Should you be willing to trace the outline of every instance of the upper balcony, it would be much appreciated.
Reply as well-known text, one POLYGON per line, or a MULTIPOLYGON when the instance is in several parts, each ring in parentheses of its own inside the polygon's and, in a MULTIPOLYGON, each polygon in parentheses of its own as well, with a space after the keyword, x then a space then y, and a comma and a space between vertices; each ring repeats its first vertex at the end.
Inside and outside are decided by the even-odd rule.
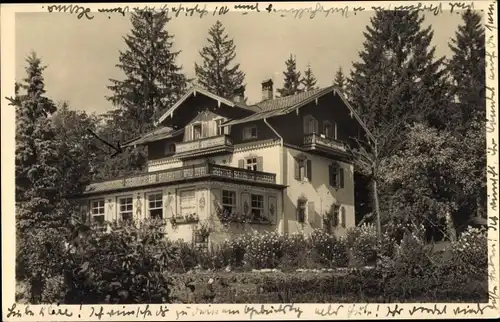
POLYGON ((344 142, 331 138, 325 136, 325 135, 313 133, 311 134, 307 134, 304 136, 303 147, 306 151, 317 151, 324 154, 343 154, 348 153, 344 142))
POLYGON ((228 135, 221 135, 219 136, 209 137, 191 141, 176 143, 175 156, 180 159, 185 159, 198 157, 202 155, 210 155, 222 153, 232 153, 234 149, 232 141, 228 135))
POLYGON ((201 163, 196 165, 174 168, 160 171, 150 172, 122 177, 104 181, 94 182, 86 187, 84 194, 88 194, 113 191, 143 188, 153 186, 158 186, 196 180, 208 180, 231 181, 247 184, 264 185, 277 187, 281 185, 276 184, 276 174, 272 173, 257 171, 208 163, 201 163))

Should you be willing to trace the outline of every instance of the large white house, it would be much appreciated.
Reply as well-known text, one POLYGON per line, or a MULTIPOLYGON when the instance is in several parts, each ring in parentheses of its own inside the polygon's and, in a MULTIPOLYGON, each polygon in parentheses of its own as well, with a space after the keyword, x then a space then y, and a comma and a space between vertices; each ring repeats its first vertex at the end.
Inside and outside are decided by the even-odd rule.
POLYGON ((244 104, 243 91, 237 91, 231 99, 218 96, 201 88, 193 87, 173 106, 160 117, 153 131, 127 143, 128 147, 143 145, 148 146, 148 169, 146 173, 89 184, 82 197, 85 211, 91 221, 98 222, 151 218, 166 219, 165 231, 168 238, 191 241, 200 222, 210 222, 213 231, 210 236, 210 242, 216 242, 244 231, 276 231, 280 233, 309 232, 316 228, 325 228, 339 235, 345 234, 346 229, 355 226, 353 157, 348 148, 356 138, 373 143, 373 137, 340 92, 332 86, 281 98, 273 98, 273 84, 270 80, 262 83, 262 101, 253 105, 244 104))

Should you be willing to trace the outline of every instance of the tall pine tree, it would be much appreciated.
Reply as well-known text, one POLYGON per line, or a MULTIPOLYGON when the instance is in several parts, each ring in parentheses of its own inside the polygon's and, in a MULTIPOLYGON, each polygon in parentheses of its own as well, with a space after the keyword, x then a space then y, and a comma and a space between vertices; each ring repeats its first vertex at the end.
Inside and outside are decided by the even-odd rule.
POLYGON ((55 129, 50 118, 56 110, 55 104, 45 96, 45 88, 43 74, 45 67, 34 52, 27 58, 26 77, 21 84, 16 84, 16 97, 9 99, 16 109, 16 144, 15 159, 17 222, 18 227, 23 231, 28 228, 47 227, 59 227, 62 223, 61 214, 55 210, 57 204, 60 199, 59 187, 61 178, 55 129))
POLYGON ((291 54, 285 63, 286 65, 286 69, 283 73, 284 77, 284 83, 282 88, 276 90, 281 97, 293 95, 299 93, 303 91, 300 87, 301 83, 301 72, 297 70, 296 62, 296 58, 291 54))
POLYGON ((301 82, 304 87, 305 92, 306 91, 309 91, 317 88, 317 86, 316 88, 317 80, 313 73, 311 68, 309 64, 307 67, 307 68, 304 73, 304 77, 302 78, 301 82))
POLYGON ((408 126, 414 122, 423 122, 432 126, 443 127, 446 119, 446 108, 449 104, 448 88, 443 67, 444 58, 434 59, 435 48, 431 46, 433 32, 430 26, 426 28, 422 27, 423 19, 417 11, 382 11, 376 11, 364 33, 363 50, 359 53, 360 61, 354 63, 347 86, 349 99, 376 139, 377 145, 373 151, 365 151, 360 147, 359 159, 357 170, 365 174, 370 181, 372 201, 372 207, 377 219, 377 225, 380 232, 381 208, 386 208, 387 200, 382 199, 379 206, 379 191, 383 192, 382 197, 393 194, 392 188, 380 180, 383 160, 393 155, 403 147, 407 138, 408 126))
POLYGON ((448 69, 450 73, 452 82, 452 92, 456 100, 454 105, 458 110, 458 120, 456 126, 461 129, 463 147, 460 155, 463 163, 469 165, 463 179, 464 183, 460 190, 464 199, 459 210, 467 215, 474 214, 478 216, 484 216, 487 202, 486 171, 486 154, 481 152, 485 147, 486 138, 485 123, 486 116, 485 69, 485 38, 481 14, 468 10, 462 14, 463 24, 459 27, 449 45, 452 52, 452 57, 448 64, 448 69))
POLYGON ((139 10, 131 14, 132 31, 124 39, 128 49, 120 54, 118 67, 122 70, 126 76, 124 80, 110 80, 112 84, 108 87, 113 94, 107 98, 120 109, 122 117, 126 120, 127 128, 122 130, 131 137, 148 130, 152 127, 155 118, 159 117, 161 112, 167 109, 177 101, 186 89, 188 80, 182 72, 182 67, 177 64, 176 60, 180 52, 173 50, 173 35, 165 29, 170 19, 164 12, 154 12, 150 10, 139 10))
POLYGON ((342 67, 339 67, 336 73, 333 81, 333 85, 337 87, 338 89, 344 93, 346 85, 346 81, 345 76, 343 72, 342 67))
POLYGON ((485 118, 485 41, 484 28, 481 21, 482 19, 479 13, 468 10, 462 15, 463 21, 463 25, 459 26, 449 46, 452 52, 452 58, 448 63, 448 67, 452 81, 453 94, 457 100, 456 106, 458 107, 460 115, 460 126, 465 129, 472 121, 475 117, 482 120, 486 119, 485 118))
POLYGON ((434 34, 430 27, 422 28, 423 19, 417 11, 377 11, 371 19, 371 23, 364 34, 366 39, 363 45, 364 49, 359 53, 360 61, 353 64, 348 89, 350 99, 359 112, 362 118, 378 140, 380 157, 390 154, 397 149, 407 124, 417 121, 425 121, 431 125, 441 127, 446 115, 445 107, 449 105, 449 98, 443 66, 444 58, 434 59, 435 48, 430 45, 434 34))
POLYGON ((236 89, 244 86, 245 75, 240 69, 240 64, 234 62, 236 55, 236 47, 233 40, 229 38, 221 22, 217 21, 209 30, 209 36, 207 40, 209 44, 201 49, 200 53, 202 60, 201 66, 195 63, 195 72, 198 79, 198 83, 203 87, 212 92, 220 96, 227 98, 232 98, 236 89))

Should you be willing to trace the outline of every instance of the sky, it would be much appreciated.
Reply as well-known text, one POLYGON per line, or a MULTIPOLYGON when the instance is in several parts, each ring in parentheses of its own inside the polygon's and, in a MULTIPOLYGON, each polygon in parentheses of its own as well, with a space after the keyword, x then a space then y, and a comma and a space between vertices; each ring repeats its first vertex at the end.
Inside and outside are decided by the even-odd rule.
MULTIPOLYGON (((348 17, 336 16, 297 19, 289 16, 230 13, 221 17, 206 16, 202 19, 190 17, 173 18, 166 27, 174 36, 174 49, 181 51, 177 60, 188 77, 194 77, 194 62, 200 62, 199 50, 207 43, 208 29, 219 19, 236 45, 236 60, 246 75, 246 92, 249 104, 261 99, 261 81, 272 78, 277 89, 282 85, 286 59, 292 54, 296 55, 298 69, 303 71, 309 63, 320 87, 331 85, 336 70, 341 66, 345 72, 350 70, 353 60, 357 62, 364 38, 363 34, 373 12, 366 11, 348 17)), ((116 67, 119 57, 119 51, 126 49, 123 37, 130 32, 131 25, 128 17, 117 14, 96 13, 93 20, 77 19, 75 15, 63 13, 17 13, 15 21, 16 50, 15 55, 16 81, 25 77, 26 56, 34 50, 47 68, 44 73, 47 95, 55 101, 67 101, 72 109, 101 113, 111 110, 113 106, 104 98, 111 93, 106 89, 110 79, 122 79, 123 73, 116 67)), ((448 44, 462 20, 459 15, 444 13, 438 16, 426 15, 425 24, 433 25, 434 35, 433 43, 436 47, 437 56, 449 55, 448 44)))

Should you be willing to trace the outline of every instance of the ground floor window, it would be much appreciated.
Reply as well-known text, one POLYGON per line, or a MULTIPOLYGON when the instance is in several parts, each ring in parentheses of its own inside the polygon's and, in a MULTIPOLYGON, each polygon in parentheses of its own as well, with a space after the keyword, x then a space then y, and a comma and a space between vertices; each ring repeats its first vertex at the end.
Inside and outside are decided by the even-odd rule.
POLYGON ((224 213, 229 214, 233 213, 236 207, 236 194, 234 191, 224 190, 222 192, 222 205, 224 213))
POLYGON ((257 221, 265 219, 264 212, 264 198, 262 195, 252 194, 251 197, 251 207, 252 219, 257 221))
POLYGON ((105 220, 105 200, 103 199, 99 199, 101 200, 96 200, 91 202, 91 222, 96 223, 103 224, 105 220))
POLYGON ((181 191, 179 194, 180 206, 180 215, 184 216, 189 215, 196 213, 196 206, 195 191, 194 189, 192 190, 187 190, 181 191))
POLYGON ((131 197, 124 197, 119 199, 119 207, 120 205, 119 212, 119 218, 123 221, 132 221, 133 219, 133 198, 131 197))
POLYGON ((149 195, 148 196, 148 205, 149 217, 152 219, 163 219, 163 194, 160 192, 156 192, 158 193, 153 193, 149 195))

